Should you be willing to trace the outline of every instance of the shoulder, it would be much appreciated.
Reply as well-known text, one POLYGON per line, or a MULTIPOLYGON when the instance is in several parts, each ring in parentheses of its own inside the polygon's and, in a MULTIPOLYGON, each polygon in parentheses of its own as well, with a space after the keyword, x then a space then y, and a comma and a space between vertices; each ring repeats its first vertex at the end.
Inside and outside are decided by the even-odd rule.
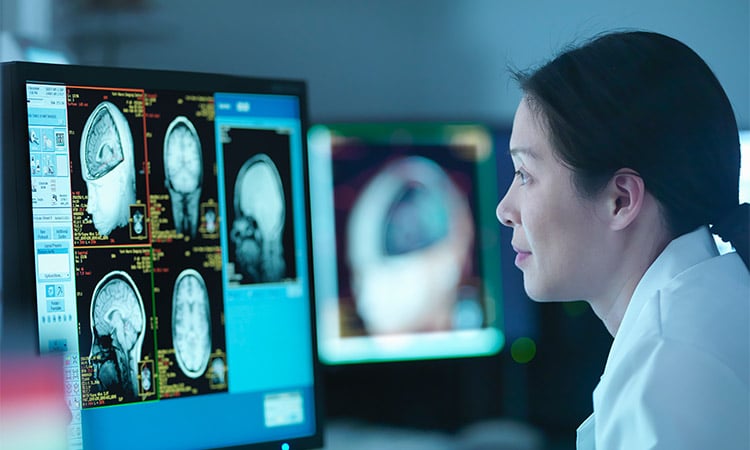
POLYGON ((663 339, 652 340, 653 347, 643 354, 631 355, 608 380, 604 378, 594 393, 594 410, 596 425, 597 448, 707 449, 721 443, 723 449, 746 448, 750 440, 748 403, 750 396, 746 379, 740 379, 733 368, 719 362, 711 352, 696 350, 694 346, 663 339))
POLYGON ((750 273, 736 253, 730 253, 708 259, 686 270, 675 277, 659 291, 657 304, 653 305, 661 339, 693 349, 697 352, 705 352, 731 368, 745 381, 750 377, 750 273))
POLYGON ((709 448, 717 442, 729 443, 724 448, 746 448, 750 438, 748 429, 750 393, 750 274, 736 253, 704 259, 673 274, 646 296, 643 305, 631 319, 627 332, 614 338, 620 342, 615 356, 611 354, 601 381, 594 392, 597 444, 601 448, 680 448, 688 449, 709 448))
MULTIPOLYGON (((665 327, 663 333, 674 338, 680 337, 682 331, 679 326, 681 323, 690 324, 695 320, 704 325, 721 324, 724 330, 731 324, 748 327, 748 315, 727 316, 731 313, 746 313, 750 311, 750 274, 739 256, 735 252, 704 260, 680 273, 659 289, 660 320, 665 327)), ((696 335, 695 330, 690 330, 689 335, 696 335)))

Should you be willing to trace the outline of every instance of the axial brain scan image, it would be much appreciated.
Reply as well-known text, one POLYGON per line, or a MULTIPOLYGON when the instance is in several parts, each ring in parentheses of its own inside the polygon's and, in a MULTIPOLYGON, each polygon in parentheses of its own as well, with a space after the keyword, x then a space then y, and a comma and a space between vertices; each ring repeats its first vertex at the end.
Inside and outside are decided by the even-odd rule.
POLYGON ((283 278, 286 268, 283 256, 283 247, 282 240, 286 213, 284 192, 280 175, 274 162, 265 154, 258 154, 246 161, 241 168, 235 183, 234 196, 235 217, 230 237, 235 245, 236 265, 240 272, 254 282, 278 281, 283 278))
POLYGON ((222 358, 214 358, 211 363, 211 382, 216 385, 220 385, 226 383, 226 365, 222 358))
POLYGON ((201 142, 194 126, 185 116, 179 116, 170 123, 165 136, 164 143, 165 182, 171 199, 173 219, 177 232, 195 237, 199 221, 199 209, 203 172, 201 142))
POLYGON ((93 293, 90 314, 93 341, 89 360, 94 369, 94 379, 99 382, 99 388, 94 391, 114 393, 122 396, 127 400, 135 399, 139 393, 138 384, 139 365, 146 324, 146 318, 142 299, 132 279, 127 273, 120 271, 112 271, 100 280, 93 293))
POLYGON ((174 287, 172 303, 172 334, 176 358, 179 367, 185 375, 191 378, 196 378, 203 374, 207 367, 211 351, 211 319, 208 292, 203 278, 195 269, 186 269, 178 276, 174 287))
POLYGON ((127 225, 129 216, 129 205, 135 203, 136 190, 135 185, 134 146, 131 131, 124 115, 112 102, 104 101, 95 108, 87 120, 82 131, 80 154, 82 175, 87 187, 88 201, 86 210, 91 216, 97 232, 107 237, 113 229, 127 225))
POLYGON ((454 327, 458 294, 464 268, 470 256, 474 237, 473 218, 466 198, 442 167, 430 159, 418 156, 410 156, 393 161, 380 170, 367 184, 355 202, 349 218, 346 236, 351 277, 351 284, 357 311, 369 333, 376 334, 446 330, 454 327))
POLYGON ((151 378, 151 371, 148 365, 144 364, 141 369, 141 386, 144 392, 151 390, 152 383, 151 378))

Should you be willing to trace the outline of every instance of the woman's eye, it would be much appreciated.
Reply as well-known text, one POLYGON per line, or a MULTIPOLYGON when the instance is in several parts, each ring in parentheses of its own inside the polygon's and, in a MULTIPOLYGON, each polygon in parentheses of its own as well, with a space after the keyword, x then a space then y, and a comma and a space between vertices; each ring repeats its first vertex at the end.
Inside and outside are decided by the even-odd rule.
POLYGON ((524 172, 520 170, 516 170, 514 174, 520 181, 521 184, 524 185, 527 183, 527 176, 524 172))

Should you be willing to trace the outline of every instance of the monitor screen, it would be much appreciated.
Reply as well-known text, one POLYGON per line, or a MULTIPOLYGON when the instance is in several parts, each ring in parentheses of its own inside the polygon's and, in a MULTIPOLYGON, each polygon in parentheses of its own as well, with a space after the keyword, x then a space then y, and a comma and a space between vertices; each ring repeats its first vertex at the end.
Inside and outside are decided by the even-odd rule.
POLYGON ((325 364, 336 364, 450 358, 496 354, 503 347, 502 314, 502 291, 500 281, 498 227, 493 214, 498 197, 496 164, 491 132, 478 124, 405 123, 401 124, 346 124, 313 126, 309 132, 314 264, 316 287, 319 356, 325 364))
MULTIPOLYGON (((750 203, 750 130, 739 130, 740 154, 740 166, 739 189, 739 203, 750 203)), ((733 246, 729 243, 722 240, 718 235, 714 235, 714 239, 721 254, 734 251, 733 246)))
POLYGON ((303 81, 259 79, 194 73, 13 63, 3 65, 4 108, 3 185, 16 187, 3 201, 17 213, 4 223, 4 237, 13 236, 20 280, 30 272, 28 293, 20 286, 14 296, 34 299, 40 353, 60 352, 64 358, 64 381, 72 420, 68 430, 70 448, 151 448, 166 449, 234 447, 293 449, 321 447, 320 401, 317 392, 313 288, 310 263, 310 232, 306 135, 306 87, 303 81))

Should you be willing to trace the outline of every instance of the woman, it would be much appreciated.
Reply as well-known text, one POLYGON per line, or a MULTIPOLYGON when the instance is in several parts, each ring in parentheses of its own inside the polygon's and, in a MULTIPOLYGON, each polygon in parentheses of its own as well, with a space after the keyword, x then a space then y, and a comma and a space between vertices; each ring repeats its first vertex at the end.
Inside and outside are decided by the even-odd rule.
POLYGON ((749 449, 750 373, 750 274, 748 270, 749 204, 738 205, 739 139, 733 110, 719 82, 701 58, 679 41, 651 32, 620 32, 603 35, 576 49, 569 50, 532 73, 515 73, 524 93, 514 120, 509 150, 517 175, 496 210, 499 222, 513 228, 512 242, 528 296, 539 301, 586 300, 615 339, 600 381, 593 394, 593 414, 578 429, 578 449, 749 449), (731 242, 738 251, 719 256, 710 231, 731 242))

